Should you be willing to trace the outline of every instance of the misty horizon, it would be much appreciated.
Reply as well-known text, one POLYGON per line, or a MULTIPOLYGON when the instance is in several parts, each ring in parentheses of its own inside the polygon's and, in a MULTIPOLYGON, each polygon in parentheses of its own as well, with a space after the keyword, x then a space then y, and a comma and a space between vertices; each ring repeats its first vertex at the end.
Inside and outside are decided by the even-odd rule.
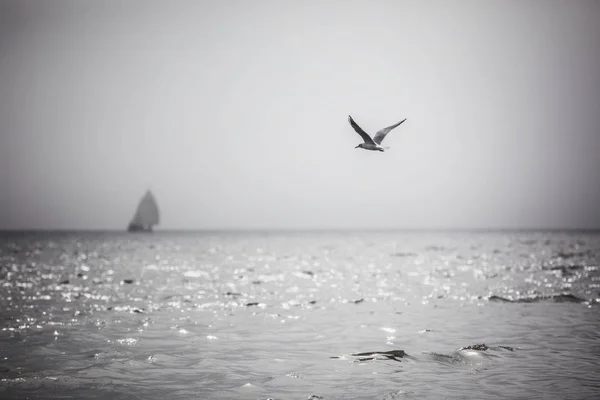
POLYGON ((430 230, 600 229, 600 48, 599 1, 383 1, 281 2, 263 0, 251 2, 147 2, 0 1, 0 230, 125 230, 146 190, 154 192, 161 216, 156 231, 209 230, 430 230), (407 118, 385 138, 386 153, 353 148, 362 141, 346 120, 350 114, 368 134, 407 118))

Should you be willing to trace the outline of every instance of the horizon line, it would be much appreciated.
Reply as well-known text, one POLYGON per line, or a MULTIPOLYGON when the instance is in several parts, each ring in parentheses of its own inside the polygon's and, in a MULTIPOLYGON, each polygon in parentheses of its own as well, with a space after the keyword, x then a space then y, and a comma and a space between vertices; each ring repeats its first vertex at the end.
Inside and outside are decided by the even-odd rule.
MULTIPOLYGON (((150 232, 139 232, 139 234, 164 233, 204 233, 213 232, 266 233, 271 232, 275 233, 296 232, 398 232, 600 232, 600 227, 488 227, 461 227, 455 228, 441 227, 435 228, 431 227, 417 228, 316 228, 260 228, 252 227, 250 228, 180 228, 156 229, 150 232)), ((0 228, 0 233, 75 233, 79 232, 84 233, 133 233, 123 229, 87 228, 0 228)))

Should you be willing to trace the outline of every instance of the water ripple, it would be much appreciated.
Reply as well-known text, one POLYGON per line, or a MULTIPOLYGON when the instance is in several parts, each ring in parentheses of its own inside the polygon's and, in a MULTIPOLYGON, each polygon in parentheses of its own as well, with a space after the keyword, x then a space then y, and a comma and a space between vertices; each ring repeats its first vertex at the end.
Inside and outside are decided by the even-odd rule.
POLYGON ((232 233, 131 235, 98 233, 72 234, 4 234, 0 246, 0 397, 39 396, 102 398, 194 398, 200 393, 214 399, 277 398, 352 399, 520 397, 592 398, 600 388, 597 372, 599 365, 600 236, 592 233, 549 232, 493 233, 353 233, 232 233))

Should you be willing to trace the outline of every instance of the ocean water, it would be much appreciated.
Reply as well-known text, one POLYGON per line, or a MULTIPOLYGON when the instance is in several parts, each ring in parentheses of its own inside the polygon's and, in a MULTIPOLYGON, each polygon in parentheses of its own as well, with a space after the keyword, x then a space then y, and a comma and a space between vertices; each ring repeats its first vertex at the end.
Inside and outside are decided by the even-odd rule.
POLYGON ((134 234, 118 233, 4 233, 0 235, 0 399, 261 399, 594 399, 600 394, 600 232, 219 232, 134 234))

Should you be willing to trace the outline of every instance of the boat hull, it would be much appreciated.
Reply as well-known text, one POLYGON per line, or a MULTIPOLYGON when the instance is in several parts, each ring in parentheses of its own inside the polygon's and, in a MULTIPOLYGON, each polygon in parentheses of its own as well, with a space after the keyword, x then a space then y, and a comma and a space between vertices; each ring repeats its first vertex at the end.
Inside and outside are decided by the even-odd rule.
POLYGON ((144 225, 132 223, 130 223, 127 230, 129 231, 127 232, 152 232, 152 226, 150 225, 144 225))

